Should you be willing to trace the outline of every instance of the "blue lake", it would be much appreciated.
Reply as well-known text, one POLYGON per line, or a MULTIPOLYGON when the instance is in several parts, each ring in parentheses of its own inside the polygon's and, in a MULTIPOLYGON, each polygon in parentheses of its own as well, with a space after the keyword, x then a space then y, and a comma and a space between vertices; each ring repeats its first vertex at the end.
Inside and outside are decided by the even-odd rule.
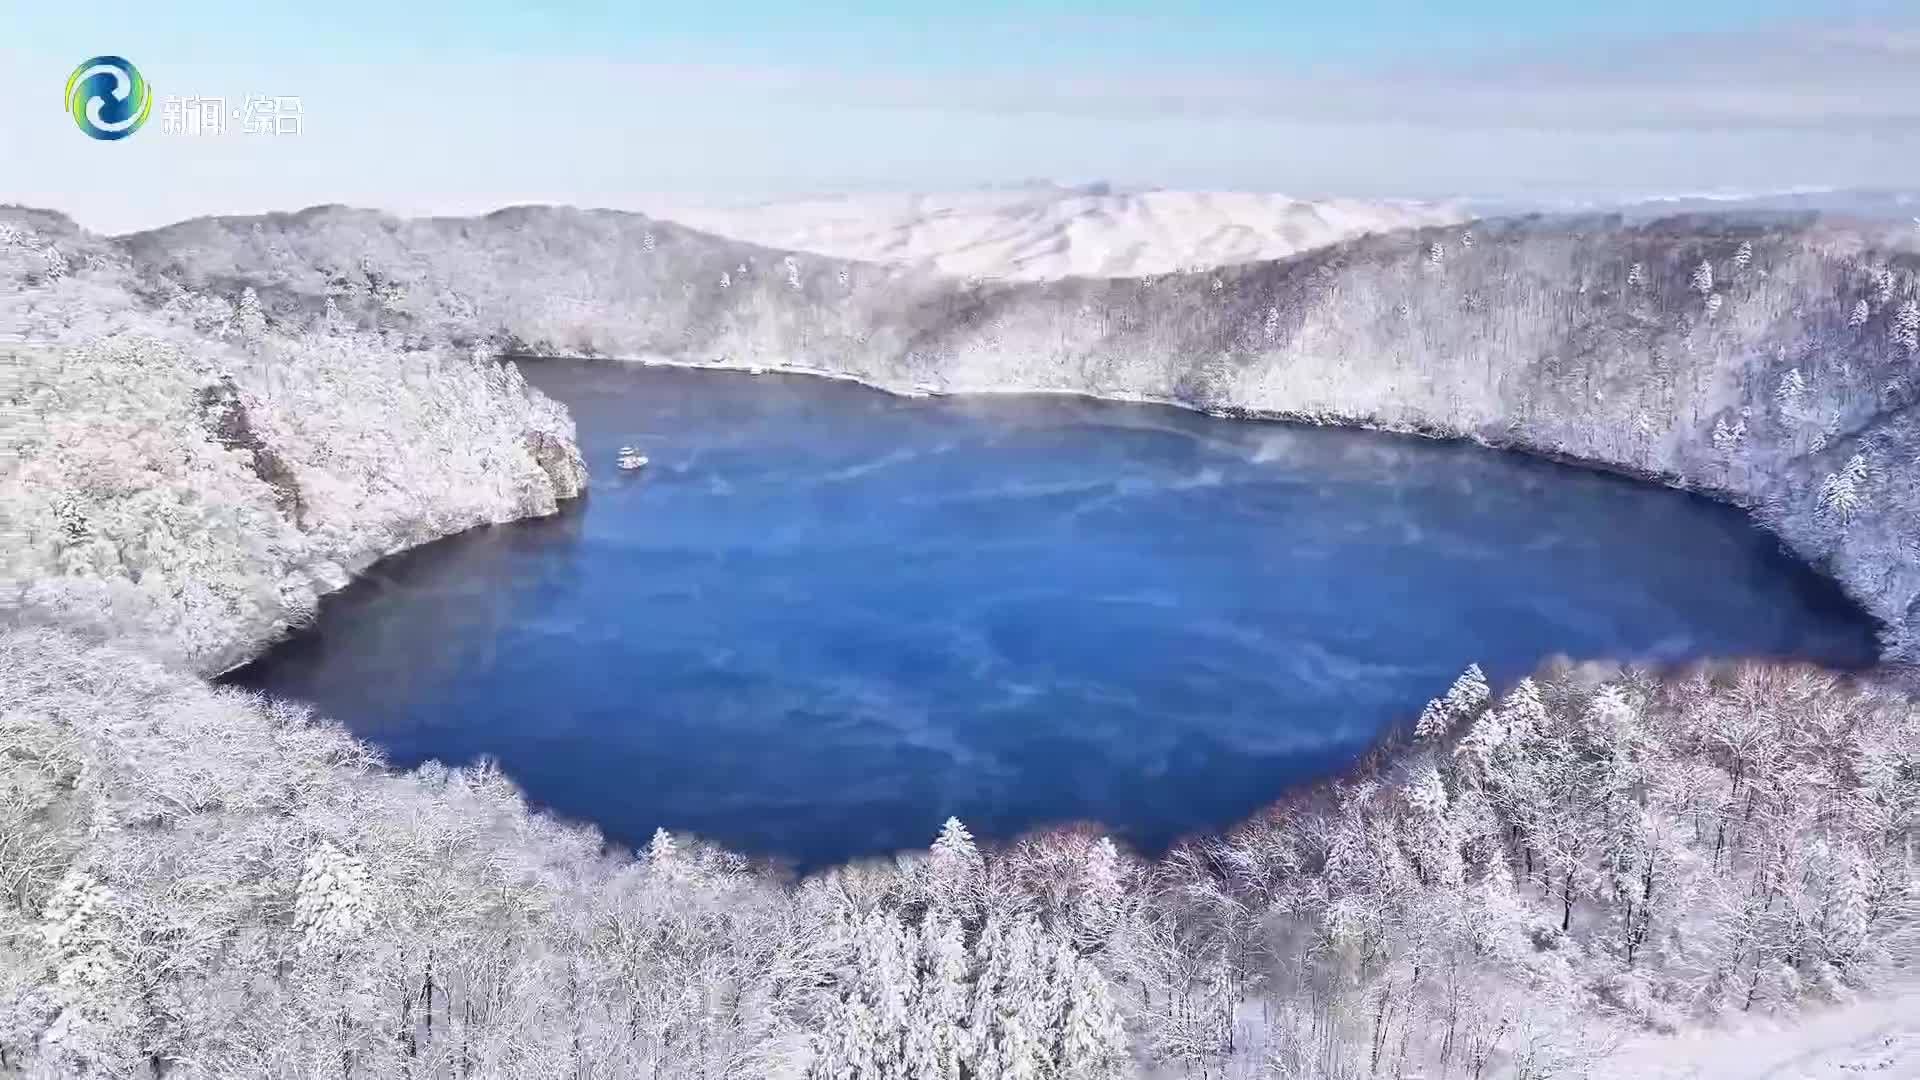
POLYGON ((403 765, 491 756, 541 805, 636 844, 659 825, 804 866, 925 844, 949 813, 994 839, 1044 824, 1093 819, 1145 849, 1241 818, 1296 784, 1341 769, 1474 661, 1505 685, 1553 654, 1674 661, 1699 656, 1792 656, 1856 666, 1874 657, 1873 626, 1834 586, 1793 560, 1740 513, 1687 494, 1481 448, 1372 433, 1221 420, 1165 408, 1042 398, 898 399, 845 383, 574 361, 527 361, 528 379, 572 407, 595 480, 590 496, 556 518, 480 529, 383 562, 324 604, 319 623, 228 680, 315 703, 403 765), (629 442, 653 458, 644 472, 617 473, 612 459, 629 442))

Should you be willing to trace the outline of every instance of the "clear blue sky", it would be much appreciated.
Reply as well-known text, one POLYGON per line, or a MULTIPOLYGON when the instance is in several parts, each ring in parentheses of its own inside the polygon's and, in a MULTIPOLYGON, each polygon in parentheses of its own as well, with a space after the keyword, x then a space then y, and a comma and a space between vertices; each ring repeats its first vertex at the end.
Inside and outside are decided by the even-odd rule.
POLYGON ((17 105, 0 119, 0 200, 51 204, 112 230, 196 213, 348 201, 408 211, 477 209, 498 200, 569 201, 642 207, 662 196, 742 197, 842 188, 941 188, 1041 177, 1144 185, 1417 195, 1898 184, 1920 174, 1920 4, 1882 0, 1616 0, 1606 3, 1372 1, 1150 4, 1136 0, 816 5, 749 0, 665 4, 331 1, 296 8, 264 3, 12 5, 0 17, 0 92, 17 105), (303 99, 305 130, 298 141, 189 140, 145 130, 114 144, 84 139, 63 115, 58 88, 81 58, 115 52, 138 63, 159 95, 291 94, 303 99))
POLYGON ((707 3, 513 2, 421 3, 342 0, 302 5, 217 2, 127 5, 104 18, 52 4, 24 4, 10 17, 15 41, 107 44, 116 37, 187 57, 219 56, 234 48, 270 49, 283 55, 345 55, 380 60, 469 51, 604 56, 640 60, 666 53, 707 60, 806 61, 942 69, 1116 61, 1204 63, 1253 60, 1318 64, 1404 58, 1438 50, 1498 50, 1582 39, 1594 34, 1622 37, 1747 28, 1817 16, 1822 21, 1894 19, 1913 5, 1882 0, 1610 0, 1602 4, 1519 0, 1343 0, 1312 4, 1279 2, 1142 3, 1137 0, 1051 0, 1023 3, 983 0, 960 4, 866 3, 821 5, 780 0, 717 0, 707 3))

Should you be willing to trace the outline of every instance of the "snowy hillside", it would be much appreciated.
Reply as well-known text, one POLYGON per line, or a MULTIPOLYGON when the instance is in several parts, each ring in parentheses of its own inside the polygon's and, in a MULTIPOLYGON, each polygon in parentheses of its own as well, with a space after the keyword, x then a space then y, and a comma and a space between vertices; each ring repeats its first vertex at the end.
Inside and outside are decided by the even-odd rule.
POLYGON ((1099 185, 1087 187, 1041 187, 956 193, 847 196, 730 207, 661 204, 653 215, 766 247, 923 268, 954 276, 1041 280, 1070 276, 1132 277, 1274 259, 1371 233, 1459 221, 1461 213, 1448 205, 1342 199, 1309 201, 1271 193, 1154 191, 1118 192, 1099 185))
POLYGON ((517 368, 462 351, 406 349, 348 328, 306 335, 270 328, 254 293, 242 290, 229 297, 136 280, 125 257, 57 216, 0 211, 0 407, 10 410, 0 436, 0 610, 116 637, 209 671, 232 664, 311 615, 318 597, 383 555, 483 523, 551 513, 582 490, 586 477, 566 410, 523 384, 517 368))

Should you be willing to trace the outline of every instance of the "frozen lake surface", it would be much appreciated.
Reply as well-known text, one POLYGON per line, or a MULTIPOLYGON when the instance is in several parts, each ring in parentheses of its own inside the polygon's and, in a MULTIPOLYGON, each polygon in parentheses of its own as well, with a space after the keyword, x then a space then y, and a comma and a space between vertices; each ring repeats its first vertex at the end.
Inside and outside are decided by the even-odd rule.
POLYGON ((1480 448, 1371 433, 1220 420, 1169 409, 1049 398, 898 399, 846 383, 571 361, 527 362, 528 379, 572 407, 595 481, 589 498, 556 518, 477 530, 386 561, 324 605, 319 624, 230 679, 314 703, 405 765, 491 756, 541 805, 638 844, 658 825, 806 866, 927 843, 949 813, 996 839, 1047 823, 1093 819, 1147 849, 1243 817, 1296 783, 1338 770, 1476 661, 1503 687, 1555 652, 1581 657, 1797 656, 1850 666, 1873 657, 1872 625, 1833 586, 1790 558, 1738 512, 1683 493, 1480 448), (652 458, 639 474, 612 467, 625 443, 652 458))

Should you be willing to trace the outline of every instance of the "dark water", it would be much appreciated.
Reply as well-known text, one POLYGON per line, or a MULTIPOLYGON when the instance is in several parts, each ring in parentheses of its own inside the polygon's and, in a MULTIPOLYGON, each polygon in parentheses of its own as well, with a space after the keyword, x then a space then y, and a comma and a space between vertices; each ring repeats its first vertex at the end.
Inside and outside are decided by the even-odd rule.
POLYGON ((1874 654, 1868 620, 1736 512, 1680 493, 1483 449, 1378 434, 1223 421, 1167 409, 1047 399, 900 400, 845 384, 576 362, 531 362, 528 377, 573 408, 596 482, 588 500, 556 519, 478 530, 387 561, 326 604, 318 627, 235 675, 235 681, 314 702, 405 764, 491 755, 541 804, 637 843, 659 825, 806 864, 924 844, 949 813, 990 837, 1043 823, 1096 818, 1145 848, 1244 816, 1295 782, 1337 769, 1476 660, 1497 684, 1519 678, 1545 656, 1787 655, 1858 664, 1874 654), (655 463, 640 475, 611 468, 620 444, 639 444, 655 463))

